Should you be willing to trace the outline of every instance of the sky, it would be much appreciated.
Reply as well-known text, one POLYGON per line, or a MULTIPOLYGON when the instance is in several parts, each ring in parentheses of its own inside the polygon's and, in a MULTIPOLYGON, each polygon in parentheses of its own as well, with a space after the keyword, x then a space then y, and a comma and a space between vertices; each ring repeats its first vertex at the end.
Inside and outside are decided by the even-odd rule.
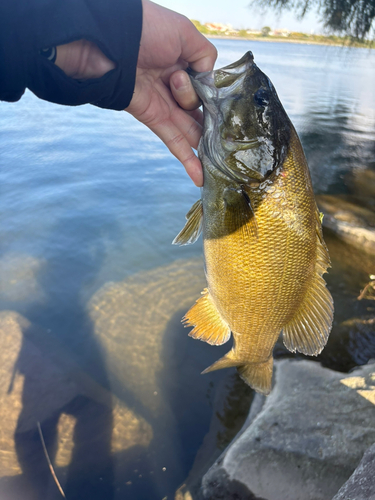
POLYGON ((257 9, 249 7, 250 0, 154 0, 159 4, 185 15, 189 18, 198 20, 202 23, 209 22, 218 22, 226 24, 232 24, 234 28, 240 29, 245 28, 260 29, 264 26, 269 26, 273 29, 280 29, 284 28, 293 31, 298 31, 308 33, 323 33, 323 25, 319 21, 318 15, 314 12, 307 14, 303 20, 298 20, 296 16, 293 12, 287 12, 280 16, 275 14, 272 10, 267 11, 266 14, 261 14, 258 7, 257 9))

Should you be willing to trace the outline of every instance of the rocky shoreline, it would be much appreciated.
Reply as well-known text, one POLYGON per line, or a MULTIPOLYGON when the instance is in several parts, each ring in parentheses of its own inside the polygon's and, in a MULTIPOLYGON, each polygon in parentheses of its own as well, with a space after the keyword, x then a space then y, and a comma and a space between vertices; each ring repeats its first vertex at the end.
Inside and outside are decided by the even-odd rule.
POLYGON ((312 45, 330 46, 341 47, 349 47, 371 49, 374 47, 358 47, 354 45, 333 42, 322 42, 310 40, 306 40, 292 39, 285 37, 242 37, 230 35, 226 36, 206 34, 202 34, 207 37, 205 38, 211 39, 215 39, 247 41, 251 42, 255 41, 262 42, 277 42, 297 44, 312 45))

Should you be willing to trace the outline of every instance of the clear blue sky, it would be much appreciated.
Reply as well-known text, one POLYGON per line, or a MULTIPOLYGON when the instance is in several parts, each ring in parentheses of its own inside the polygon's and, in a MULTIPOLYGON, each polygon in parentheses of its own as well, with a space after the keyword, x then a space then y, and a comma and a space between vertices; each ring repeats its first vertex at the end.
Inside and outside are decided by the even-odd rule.
POLYGON ((159 4, 183 14, 192 19, 196 19, 202 23, 210 22, 230 23, 235 28, 248 28, 259 29, 264 26, 269 26, 274 29, 286 28, 292 31, 300 31, 309 33, 313 30, 316 33, 323 33, 323 27, 319 20, 318 15, 314 12, 310 13, 301 21, 296 18, 295 14, 291 12, 287 12, 280 17, 276 15, 270 10, 263 15, 259 13, 259 9, 249 7, 250 0, 154 0, 159 4))

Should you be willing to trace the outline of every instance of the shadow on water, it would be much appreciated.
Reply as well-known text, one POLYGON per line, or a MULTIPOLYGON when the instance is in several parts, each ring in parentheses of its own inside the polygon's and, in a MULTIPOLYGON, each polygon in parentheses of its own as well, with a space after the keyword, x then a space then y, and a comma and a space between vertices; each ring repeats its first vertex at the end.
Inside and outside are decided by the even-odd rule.
MULTIPOLYGON (((59 357, 82 359, 79 364, 87 367, 94 377, 104 388, 108 387, 107 375, 100 348, 93 335, 92 325, 87 315, 80 295, 83 285, 94 276, 104 257, 104 249, 99 239, 95 239, 97 245, 95 249, 82 246, 79 251, 68 255, 64 253, 67 242, 62 240, 75 237, 71 219, 67 217, 54 227, 45 243, 49 257, 39 278, 39 285, 45 292, 45 300, 22 308, 22 313, 34 324, 43 325, 43 335, 35 334, 32 327, 24 332, 22 344, 13 372, 23 377, 22 406, 14 437, 18 461, 22 470, 22 477, 16 488, 22 487, 17 497, 26 500, 34 500, 61 498, 53 482, 41 444, 35 413, 39 397, 41 406, 49 399, 53 400, 50 413, 41 423, 44 439, 53 464, 58 450, 58 427, 62 416, 70 418, 72 425, 72 448, 69 463, 65 463, 62 481, 64 490, 68 499, 112 499, 114 495, 113 486, 113 458, 111 454, 111 438, 113 422, 111 405, 109 397, 105 405, 79 394, 79 389, 60 401, 58 396, 65 393, 66 378, 49 380, 44 364, 49 362, 51 353, 46 345, 54 339, 65 346, 59 357), (39 374, 30 370, 30 341, 43 352, 39 374), (69 287, 68 299, 64 298, 65 287, 69 287)), ((81 243, 93 241, 97 229, 94 223, 90 225, 89 218, 84 227, 85 234, 81 235, 81 243)))
POLYGON ((181 320, 187 310, 180 310, 170 319, 163 338, 163 346, 162 357, 164 368, 158 375, 160 387, 162 387, 167 401, 175 420, 175 438, 179 443, 179 460, 181 464, 181 474, 179 478, 175 478, 175 483, 169 494, 174 493, 179 485, 186 477, 192 466, 197 450, 202 443, 204 437, 208 430, 212 414, 213 400, 216 389, 225 375, 222 371, 201 375, 202 370, 224 355, 231 347, 231 341, 222 346, 212 346, 188 337, 189 330, 182 325, 181 320))

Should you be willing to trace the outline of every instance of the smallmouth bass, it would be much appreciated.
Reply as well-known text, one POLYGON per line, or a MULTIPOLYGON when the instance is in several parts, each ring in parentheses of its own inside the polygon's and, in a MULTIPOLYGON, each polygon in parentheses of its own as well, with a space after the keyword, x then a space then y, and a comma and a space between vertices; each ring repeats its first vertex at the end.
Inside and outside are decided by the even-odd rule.
POLYGON ((198 149, 204 172, 204 184, 201 197, 188 212, 186 225, 172 243, 180 245, 194 243, 202 231, 208 286, 183 319, 185 326, 194 326, 189 335, 213 345, 222 345, 233 335, 233 348, 223 357, 202 373, 235 366, 243 380, 258 392, 268 394, 271 389, 273 362, 272 350, 281 332, 285 346, 291 351, 312 355, 319 354, 327 342, 333 319, 333 301, 322 276, 330 265, 328 251, 323 239, 320 216, 315 201, 308 167, 299 138, 281 103, 269 78, 255 65, 252 53, 248 51, 240 60, 221 69, 206 73, 190 72, 191 81, 203 104, 204 116, 203 134, 198 149))

